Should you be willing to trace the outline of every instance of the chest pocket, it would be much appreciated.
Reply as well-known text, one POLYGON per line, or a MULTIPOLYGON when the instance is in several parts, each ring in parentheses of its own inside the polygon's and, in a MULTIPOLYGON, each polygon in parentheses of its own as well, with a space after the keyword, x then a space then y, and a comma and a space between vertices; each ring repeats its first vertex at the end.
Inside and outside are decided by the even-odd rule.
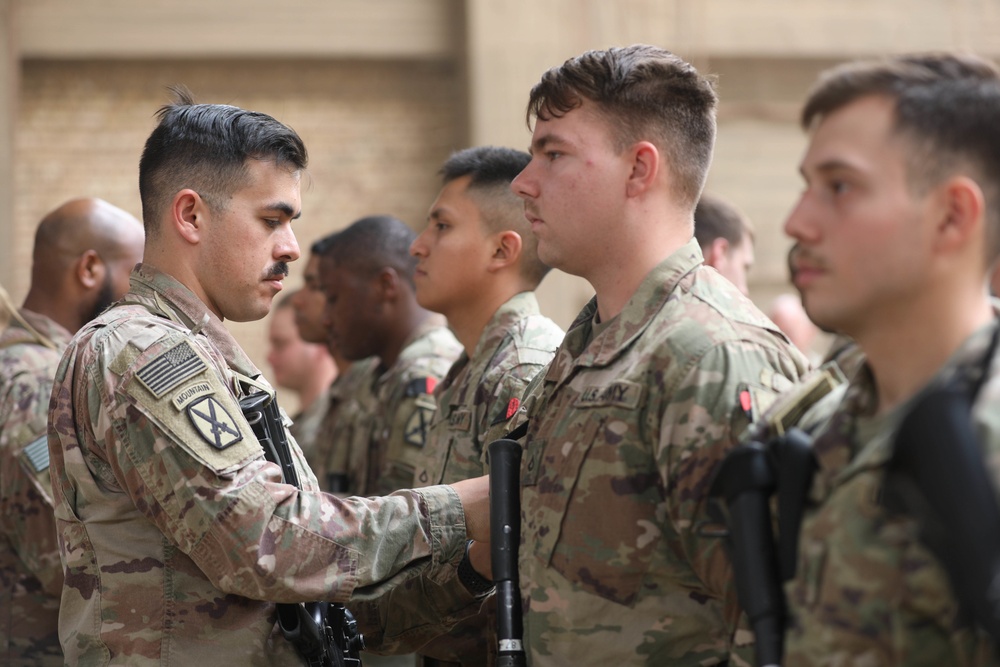
POLYGON ((480 476, 485 474, 481 458, 481 446, 477 440, 474 425, 475 415, 469 408, 461 405, 450 405, 446 414, 438 413, 431 427, 423 458, 417 469, 416 482, 421 485, 448 483, 480 476))
POLYGON ((540 437, 529 441, 522 469, 522 496, 525 509, 525 535, 534 542, 530 545, 536 557, 578 587, 592 594, 625 606, 632 606, 636 601, 657 549, 662 543, 662 533, 657 514, 662 511, 663 495, 653 457, 633 442, 639 439, 634 418, 618 409, 597 409, 574 410, 577 420, 567 434, 539 433, 540 437))

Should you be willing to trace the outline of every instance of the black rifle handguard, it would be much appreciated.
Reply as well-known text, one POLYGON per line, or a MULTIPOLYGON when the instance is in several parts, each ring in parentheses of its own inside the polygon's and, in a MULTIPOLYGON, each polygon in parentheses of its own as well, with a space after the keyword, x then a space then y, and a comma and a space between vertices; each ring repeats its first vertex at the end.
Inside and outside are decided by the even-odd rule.
MULTIPOLYGON (((278 623, 283 635, 311 667, 361 667, 360 652, 364 647, 364 637, 357 633, 356 621, 344 605, 322 602, 297 603, 277 603, 278 623)), ((240 400, 240 408, 264 451, 266 459, 280 467, 285 483, 301 488, 283 426, 276 400, 269 394, 261 392, 249 395, 240 400)))
POLYGON ((779 665, 782 656, 785 619, 784 599, 779 578, 769 503, 777 483, 766 446, 752 440, 731 450, 717 472, 710 490, 710 495, 724 498, 731 518, 728 522, 733 565, 739 602, 748 616, 755 635, 755 653, 758 667, 779 665))
POLYGON ((518 552, 520 540, 520 466, 522 447, 515 440, 501 439, 490 443, 488 447, 490 487, 491 553, 492 578, 496 586, 498 650, 497 667, 525 667, 526 655, 523 646, 523 624, 518 573, 518 552))
POLYGON ((972 397, 959 387, 946 386, 923 394, 902 420, 896 435, 894 453, 887 466, 882 503, 890 510, 903 512, 918 519, 921 541, 943 564, 958 602, 1000 647, 1000 517, 995 486, 986 469, 982 447, 974 430, 971 415, 972 397))

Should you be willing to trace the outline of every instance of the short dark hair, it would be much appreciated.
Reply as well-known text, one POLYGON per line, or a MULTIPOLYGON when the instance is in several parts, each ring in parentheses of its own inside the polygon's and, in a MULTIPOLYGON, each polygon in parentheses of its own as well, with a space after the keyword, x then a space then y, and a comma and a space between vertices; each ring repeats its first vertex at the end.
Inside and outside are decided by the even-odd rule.
POLYGON ((703 193, 694 211, 694 232, 696 240, 703 249, 709 246, 718 238, 724 238, 732 248, 742 243, 745 235, 752 235, 752 231, 744 215, 732 205, 718 197, 707 193, 703 193))
POLYGON ((414 275, 417 259, 409 254, 409 249, 416 236, 415 232, 398 218, 386 215, 362 217, 343 230, 332 235, 322 256, 323 260, 345 268, 363 277, 372 277, 386 267, 391 267, 414 288, 414 275))
POLYGON ((639 140, 651 140, 665 155, 673 176, 673 194, 683 203, 693 207, 701 192, 711 162, 716 130, 715 113, 717 98, 712 80, 699 74, 694 67, 676 55, 662 48, 646 45, 634 45, 598 51, 589 51, 547 71, 531 90, 527 111, 527 121, 530 127, 532 117, 543 119, 559 117, 583 104, 584 100, 592 101, 612 128, 616 149, 620 151, 639 140))
POLYGON ((181 87, 174 87, 175 101, 160 108, 157 113, 159 123, 147 140, 139 163, 139 187, 146 233, 149 237, 158 231, 158 221, 175 193, 184 188, 194 189, 215 210, 224 210, 230 195, 245 184, 248 177, 247 159, 272 160, 279 165, 301 170, 308 164, 307 151, 301 139, 294 130, 265 114, 246 110, 233 106, 213 104, 195 104, 189 91, 181 87))
POLYGON ((521 274, 533 287, 537 286, 551 268, 538 258, 537 241, 524 214, 523 201, 511 191, 511 182, 530 163, 531 157, 527 152, 505 147, 482 146, 469 148, 452 153, 440 170, 444 185, 468 175, 470 179, 467 191, 475 200, 488 232, 494 233, 506 230, 516 231, 522 239, 521 274))
POLYGON ((318 239, 313 242, 310 247, 310 252, 314 255, 321 257, 325 255, 331 246, 338 232, 333 232, 318 239))
POLYGON ((917 193, 922 193, 958 172, 966 172, 981 186, 985 198, 986 234, 986 258, 991 261, 1000 255, 1000 122, 1000 72, 994 64, 977 56, 945 53, 921 53, 844 64, 824 72, 811 91, 801 114, 802 127, 807 130, 827 115, 863 97, 882 96, 894 101, 894 132, 905 140, 908 154, 906 169, 910 188, 917 193))

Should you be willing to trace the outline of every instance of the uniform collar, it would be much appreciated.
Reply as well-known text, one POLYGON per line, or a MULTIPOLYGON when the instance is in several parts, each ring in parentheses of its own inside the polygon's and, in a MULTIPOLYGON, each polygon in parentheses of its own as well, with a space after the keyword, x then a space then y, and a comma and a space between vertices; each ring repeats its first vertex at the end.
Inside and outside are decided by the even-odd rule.
POLYGON ((667 302, 682 279, 703 264, 703 256, 696 240, 692 239, 673 253, 650 271, 620 313, 597 336, 591 337, 592 322, 598 305, 596 296, 586 305, 571 326, 547 373, 547 379, 564 377, 571 366, 606 366, 614 362, 642 333, 667 302))
POLYGON ((131 296, 137 297, 145 306, 193 332, 204 334, 215 348, 220 351, 232 369, 249 377, 257 377, 260 373, 218 317, 187 287, 168 274, 150 266, 138 264, 130 275, 130 291, 123 301, 129 301, 131 296))

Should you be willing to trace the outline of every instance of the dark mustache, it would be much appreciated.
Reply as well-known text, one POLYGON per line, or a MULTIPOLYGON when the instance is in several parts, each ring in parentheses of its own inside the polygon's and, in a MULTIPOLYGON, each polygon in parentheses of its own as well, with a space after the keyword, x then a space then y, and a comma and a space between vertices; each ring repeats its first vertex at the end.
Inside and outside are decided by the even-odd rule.
POLYGON ((279 277, 287 277, 289 273, 289 268, 287 262, 278 262, 269 269, 266 277, 267 279, 279 277))

